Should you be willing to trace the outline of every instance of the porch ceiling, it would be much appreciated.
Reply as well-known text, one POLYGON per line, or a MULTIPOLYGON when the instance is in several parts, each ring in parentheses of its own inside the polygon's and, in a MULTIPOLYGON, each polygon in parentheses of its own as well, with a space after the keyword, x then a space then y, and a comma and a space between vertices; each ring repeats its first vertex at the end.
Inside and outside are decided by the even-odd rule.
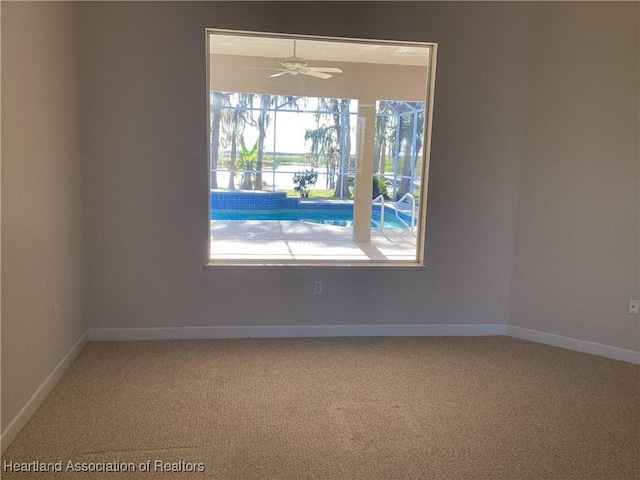
MULTIPOLYGON (((407 42, 395 42, 391 44, 381 41, 376 42, 364 40, 356 42, 352 41, 307 39, 303 37, 296 37, 296 55, 307 60, 380 64, 426 66, 429 60, 429 47, 418 44, 407 42)), ((277 38, 256 34, 258 36, 246 35, 212 34, 210 38, 210 53, 226 55, 277 58, 281 59, 293 55, 293 43, 294 37, 286 38, 277 38)))

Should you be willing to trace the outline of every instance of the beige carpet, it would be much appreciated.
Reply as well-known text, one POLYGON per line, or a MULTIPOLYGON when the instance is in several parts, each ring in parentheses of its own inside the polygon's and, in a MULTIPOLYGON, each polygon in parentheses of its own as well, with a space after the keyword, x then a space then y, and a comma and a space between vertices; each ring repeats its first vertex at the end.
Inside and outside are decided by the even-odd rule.
POLYGON ((3 457, 4 462, 62 462, 63 473, 2 473, 4 479, 75 478, 356 479, 637 479, 640 475, 640 367, 629 364, 504 337, 452 338, 259 339, 89 343, 79 357, 3 457), (69 462, 108 466, 119 462, 133 462, 136 472, 91 474, 66 471, 69 462), (176 469, 194 468, 182 462, 203 463, 204 473, 154 472, 156 459, 176 469), (150 461, 151 473, 140 472, 140 464, 150 461))

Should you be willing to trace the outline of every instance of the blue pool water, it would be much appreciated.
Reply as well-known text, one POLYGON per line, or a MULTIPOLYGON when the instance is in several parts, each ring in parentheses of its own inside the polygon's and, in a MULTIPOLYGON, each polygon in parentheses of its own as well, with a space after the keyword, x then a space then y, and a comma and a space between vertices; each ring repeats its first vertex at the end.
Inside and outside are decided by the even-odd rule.
MULTIPOLYGON (((353 223, 353 209, 309 209, 297 208, 295 209, 263 210, 233 210, 211 209, 211 220, 253 220, 272 221, 281 220, 310 222, 312 223, 345 227, 352 227, 353 223)), ((395 217, 395 212, 385 208, 385 217, 384 228, 409 228, 395 217)), ((377 227, 380 220, 380 213, 379 208, 372 215, 372 227, 377 227)), ((404 220, 409 223, 410 219, 404 220)))

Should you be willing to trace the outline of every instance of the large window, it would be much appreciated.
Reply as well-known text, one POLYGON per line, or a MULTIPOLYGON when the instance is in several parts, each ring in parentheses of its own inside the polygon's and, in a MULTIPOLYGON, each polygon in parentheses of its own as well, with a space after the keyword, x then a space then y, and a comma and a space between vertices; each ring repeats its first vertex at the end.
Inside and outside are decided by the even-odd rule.
POLYGON ((212 30, 208 34, 210 203, 209 208, 210 239, 209 264, 394 265, 414 266, 423 264, 429 138, 435 58, 434 44, 326 38, 212 30))

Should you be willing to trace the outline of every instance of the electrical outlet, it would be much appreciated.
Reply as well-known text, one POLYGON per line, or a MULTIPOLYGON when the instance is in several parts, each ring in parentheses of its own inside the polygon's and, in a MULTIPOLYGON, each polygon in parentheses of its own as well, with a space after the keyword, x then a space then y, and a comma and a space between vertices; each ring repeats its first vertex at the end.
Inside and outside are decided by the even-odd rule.
POLYGON ((317 280, 313 282, 313 293, 317 295, 322 294, 322 281, 318 280, 317 280))
POLYGON ((632 299, 629 302, 629 306, 628 313, 637 315, 639 314, 640 306, 640 300, 632 299))

